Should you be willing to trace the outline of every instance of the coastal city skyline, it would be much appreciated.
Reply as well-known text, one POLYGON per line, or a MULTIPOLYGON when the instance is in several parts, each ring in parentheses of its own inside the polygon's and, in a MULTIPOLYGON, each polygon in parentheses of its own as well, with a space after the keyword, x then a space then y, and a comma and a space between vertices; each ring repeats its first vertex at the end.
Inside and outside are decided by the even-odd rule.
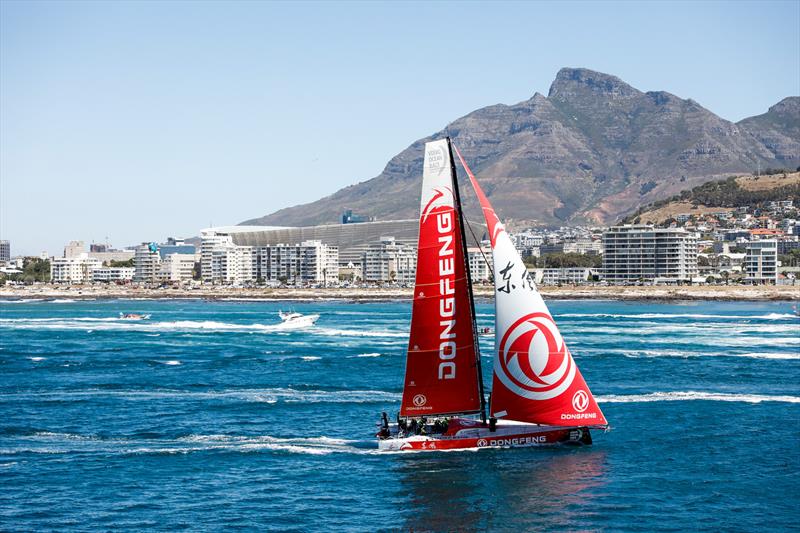
POLYGON ((545 92, 555 73, 563 66, 586 66, 616 75, 644 90, 667 90, 683 98, 692 98, 724 118, 732 121, 765 112, 770 105, 798 93, 798 3, 693 4, 690 18, 682 4, 661 3, 636 6, 613 4, 501 4, 497 5, 413 4, 409 7, 356 4, 254 5, 245 18, 240 5, 160 4, 2 3, 0 94, 0 238, 11 240, 15 255, 58 255, 63 244, 76 238, 123 247, 147 240, 196 236, 198 228, 236 223, 312 199, 379 174, 387 160, 416 139, 477 108, 497 102, 511 104, 545 92), (436 32, 442 19, 452 26, 445 55, 431 52, 425 36, 436 32), (235 33, 225 29, 210 42, 218 18, 240 22, 235 33), (781 34, 781 39, 732 39, 732 35, 781 34), (614 18, 617 31, 610 34, 601 20, 614 18), (633 45, 640 50, 635 56, 617 52, 633 45), (383 32, 387 17, 392 19, 393 34, 383 32), (303 179, 304 187, 287 186, 303 179))

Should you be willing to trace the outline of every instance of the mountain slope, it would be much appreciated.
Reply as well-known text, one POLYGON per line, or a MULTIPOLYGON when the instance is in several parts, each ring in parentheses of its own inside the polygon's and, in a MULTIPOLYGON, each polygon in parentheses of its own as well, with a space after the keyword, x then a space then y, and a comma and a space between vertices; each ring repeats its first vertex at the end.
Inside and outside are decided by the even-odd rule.
MULTIPOLYGON (((485 191, 504 219, 528 223, 556 224, 571 221, 613 222, 643 204, 678 192, 723 175, 749 172, 757 167, 800 165, 800 97, 787 98, 763 114, 734 124, 719 117, 693 101, 664 92, 641 92, 615 77, 586 69, 565 68, 559 71, 547 97, 537 93, 530 99, 514 105, 496 105, 479 109, 449 124, 446 128, 416 142, 389 161, 379 177, 345 188, 316 202, 288 208, 242 224, 309 225, 336 222, 344 208, 383 219, 410 218, 417 216, 424 141, 448 135, 455 141, 481 181, 485 191)), ((476 208, 471 193, 464 191, 467 211, 476 208)))

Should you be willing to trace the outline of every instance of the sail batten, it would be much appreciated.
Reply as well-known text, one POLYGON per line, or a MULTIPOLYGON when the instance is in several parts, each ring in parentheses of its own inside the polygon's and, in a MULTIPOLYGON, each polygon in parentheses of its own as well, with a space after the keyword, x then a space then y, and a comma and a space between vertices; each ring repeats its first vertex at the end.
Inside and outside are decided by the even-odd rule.
POLYGON ((549 310, 528 274, 527 269, 495 211, 457 147, 452 145, 472 184, 481 206, 487 225, 492 248, 496 314, 494 366, 490 413, 493 417, 540 424, 571 426, 578 424, 603 425, 607 423, 562 337, 549 310))
POLYGON ((457 194, 454 190, 453 164, 447 139, 426 143, 423 170, 417 267, 403 395, 400 414, 404 416, 424 416, 479 412, 481 408, 480 378, 470 296, 469 278, 466 269, 466 251, 461 233, 460 214, 457 208, 457 194))

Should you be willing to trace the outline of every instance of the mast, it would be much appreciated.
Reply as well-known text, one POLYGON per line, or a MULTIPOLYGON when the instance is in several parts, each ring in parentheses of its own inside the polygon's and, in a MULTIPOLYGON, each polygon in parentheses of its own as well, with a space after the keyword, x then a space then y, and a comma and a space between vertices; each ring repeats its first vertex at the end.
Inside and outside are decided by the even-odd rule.
MULTIPOLYGON (((477 372, 480 400, 480 412, 482 421, 486 422, 486 408, 484 388, 479 342, 479 338, 477 333, 476 316, 467 243, 466 239, 464 218, 458 183, 457 174, 452 148, 451 140, 449 136, 446 137, 450 161, 452 179, 455 204, 459 223, 464 257, 465 269, 472 321, 472 326, 473 340, 475 348, 475 361, 477 372)), ((477 243, 479 247, 481 243, 477 243)))

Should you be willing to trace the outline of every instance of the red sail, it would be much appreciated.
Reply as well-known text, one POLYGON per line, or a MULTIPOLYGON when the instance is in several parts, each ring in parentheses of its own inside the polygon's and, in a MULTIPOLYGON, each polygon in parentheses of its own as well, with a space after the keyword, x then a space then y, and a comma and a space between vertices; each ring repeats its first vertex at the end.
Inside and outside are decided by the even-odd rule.
POLYGON ((465 269, 465 253, 454 199, 452 168, 447 140, 426 143, 424 162, 418 254, 411 326, 402 403, 400 416, 424 416, 476 412, 480 410, 479 377, 476 362, 476 351, 468 284, 465 269))
POLYGON ((525 422, 566 426, 585 425, 607 425, 606 421, 564 341, 547 307, 530 278, 527 269, 491 205, 457 148, 456 152, 471 181, 483 209, 491 239, 495 285, 496 341, 490 414, 495 417, 525 422))

